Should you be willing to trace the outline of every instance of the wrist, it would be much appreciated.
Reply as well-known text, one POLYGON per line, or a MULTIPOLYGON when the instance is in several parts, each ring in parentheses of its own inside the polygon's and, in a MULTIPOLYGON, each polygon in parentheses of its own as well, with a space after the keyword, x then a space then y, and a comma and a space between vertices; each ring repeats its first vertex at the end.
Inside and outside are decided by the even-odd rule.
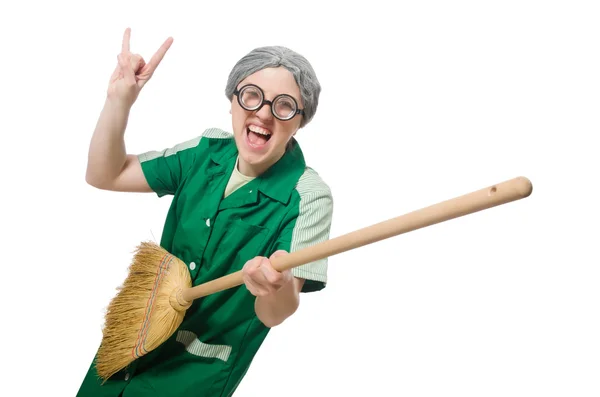
POLYGON ((130 112, 133 105, 133 102, 126 100, 107 95, 104 104, 104 110, 111 113, 115 113, 127 115, 130 112))
POLYGON ((259 320, 269 328, 279 325, 289 317, 296 312, 299 306, 299 291, 301 290, 304 280, 297 279, 293 278, 277 291, 267 295, 259 296, 255 297, 255 311, 259 320))

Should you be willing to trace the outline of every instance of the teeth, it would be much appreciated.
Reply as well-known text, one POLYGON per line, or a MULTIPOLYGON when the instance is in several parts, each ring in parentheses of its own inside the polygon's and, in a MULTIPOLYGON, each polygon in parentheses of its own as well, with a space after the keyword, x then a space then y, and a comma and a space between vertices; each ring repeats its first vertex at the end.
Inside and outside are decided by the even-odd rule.
POLYGON ((271 133, 267 130, 263 128, 254 125, 250 125, 248 128, 249 130, 262 135, 267 136, 271 135, 271 133))

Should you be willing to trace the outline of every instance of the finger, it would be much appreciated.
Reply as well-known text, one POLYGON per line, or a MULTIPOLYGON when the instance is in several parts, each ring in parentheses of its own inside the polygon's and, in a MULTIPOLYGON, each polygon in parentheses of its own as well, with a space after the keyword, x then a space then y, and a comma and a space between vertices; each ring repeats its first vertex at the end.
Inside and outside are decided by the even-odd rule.
POLYGON ((136 74, 145 67, 146 64, 143 58, 138 54, 132 54, 130 57, 130 64, 134 74, 136 74))
MULTIPOLYGON (((273 266, 273 265, 271 262, 275 260, 276 262, 276 259, 289 254, 287 251, 283 250, 277 250, 269 257, 270 265, 273 266)), ((276 268, 274 267, 273 267, 274 269, 276 268)))
POLYGON ((125 81, 128 85, 132 85, 136 83, 135 74, 131 64, 131 56, 123 54, 119 54, 118 59, 119 65, 125 81))
POLYGON ((288 252, 284 250, 277 250, 271 255, 269 259, 272 260, 275 258, 283 256, 288 254, 288 252))
POLYGON ((275 292, 277 289, 280 276, 270 265, 268 259, 263 257, 258 257, 250 261, 246 270, 246 274, 247 276, 255 287, 267 293, 275 292))
POLYGON ((251 294, 255 296, 263 296, 268 294, 268 291, 263 287, 262 287, 251 278, 248 275, 244 276, 244 283, 251 294))
POLYGON ((126 28, 126 29, 123 36, 122 44, 122 48, 121 52, 122 54, 126 54, 129 53, 130 49, 130 38, 131 30, 130 28, 126 28))
POLYGON ((262 280, 262 287, 268 289, 269 293, 275 293, 285 285, 289 278, 287 274, 280 272, 273 268, 269 260, 265 258, 258 270, 262 273, 262 277, 255 279, 262 280))
POLYGON ((246 262, 243 267, 244 272, 249 273, 255 272, 257 270, 261 263, 262 259, 261 257, 254 257, 246 262))
POLYGON ((112 82, 113 82, 119 78, 120 76, 121 78, 121 68, 119 64, 117 64, 111 76, 109 81, 112 82))
POLYGON ((262 259, 258 262, 258 266, 252 270, 249 274, 250 277, 254 283, 254 284, 263 289, 268 289, 270 285, 270 281, 267 277, 268 271, 265 267, 266 258, 260 258, 262 259))
POLYGON ((169 37, 162 45, 152 57, 149 61, 145 68, 144 73, 150 75, 152 75, 160 63, 171 46, 173 42, 173 38, 169 37))
POLYGON ((271 287, 280 285, 283 279, 282 274, 273 268, 269 260, 265 259, 261 264, 259 269, 262 273, 263 277, 271 287))
POLYGON ((247 261, 244 265, 242 271, 244 277, 254 281, 255 281, 258 274, 260 277, 260 272, 259 268, 261 261, 261 257, 257 257, 247 261))

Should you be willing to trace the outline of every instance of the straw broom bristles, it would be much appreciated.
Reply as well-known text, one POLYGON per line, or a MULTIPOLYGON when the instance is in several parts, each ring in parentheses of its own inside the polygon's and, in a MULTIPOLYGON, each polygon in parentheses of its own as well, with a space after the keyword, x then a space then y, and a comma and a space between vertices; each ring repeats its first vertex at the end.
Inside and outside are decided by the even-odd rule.
POLYGON ((191 280, 186 265, 180 260, 155 243, 143 242, 137 248, 126 279, 109 305, 105 317, 105 327, 103 331, 103 338, 96 359, 96 367, 99 376, 105 380, 134 361, 156 348, 175 332, 183 320, 186 310, 191 306, 191 302, 181 306, 182 299, 174 297, 184 289, 191 287, 191 280))

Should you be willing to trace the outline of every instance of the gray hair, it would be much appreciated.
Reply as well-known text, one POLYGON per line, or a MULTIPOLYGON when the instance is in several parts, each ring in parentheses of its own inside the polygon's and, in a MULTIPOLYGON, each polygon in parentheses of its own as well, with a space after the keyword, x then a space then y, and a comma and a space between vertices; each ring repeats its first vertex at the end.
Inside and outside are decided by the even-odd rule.
POLYGON ((228 99, 232 100, 234 92, 240 82, 252 74, 265 68, 282 66, 292 73, 299 87, 301 95, 305 113, 300 125, 300 127, 304 127, 307 123, 311 121, 315 114, 317 109, 321 87, 314 70, 306 58, 299 54, 285 47, 279 46, 268 46, 256 48, 238 61, 230 72, 226 86, 225 93, 228 99))

